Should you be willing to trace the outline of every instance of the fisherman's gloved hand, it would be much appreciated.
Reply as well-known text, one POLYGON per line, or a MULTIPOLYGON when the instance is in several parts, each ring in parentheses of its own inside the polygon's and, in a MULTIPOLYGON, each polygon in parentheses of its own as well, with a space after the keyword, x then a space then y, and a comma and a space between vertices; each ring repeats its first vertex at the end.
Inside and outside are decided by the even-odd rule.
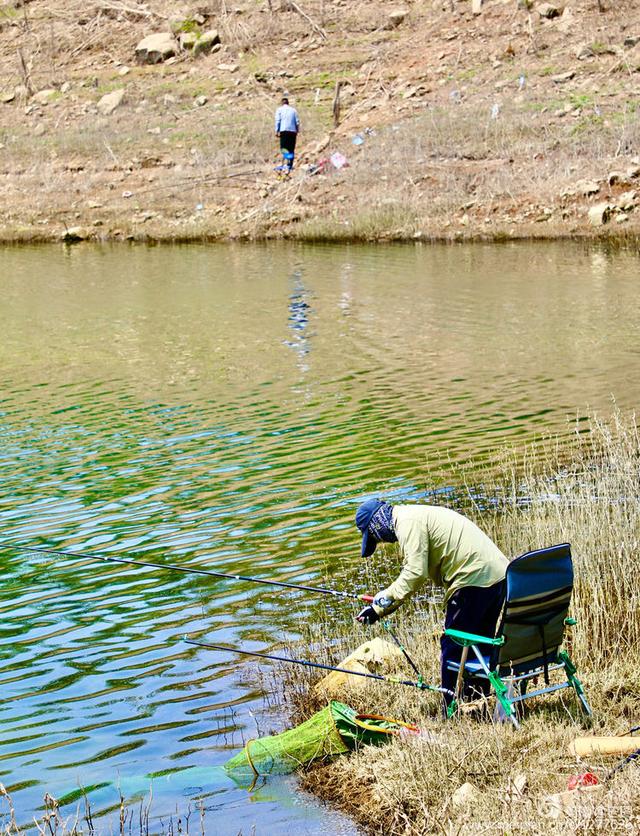
POLYGON ((363 608, 356 618, 357 621, 366 625, 371 625, 375 623, 380 619, 380 615, 376 611, 373 606, 369 605, 363 608))

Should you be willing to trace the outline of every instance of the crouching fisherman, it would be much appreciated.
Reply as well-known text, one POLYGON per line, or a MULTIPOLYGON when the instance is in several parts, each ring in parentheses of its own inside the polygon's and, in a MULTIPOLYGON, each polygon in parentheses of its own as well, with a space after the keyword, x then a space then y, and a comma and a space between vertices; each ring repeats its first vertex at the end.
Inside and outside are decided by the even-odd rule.
MULTIPOLYGON (((455 511, 444 507, 424 505, 393 505, 378 499, 371 499, 361 505, 356 512, 356 525, 362 533, 362 557, 372 556, 379 542, 398 542, 403 558, 403 568, 395 581, 375 596, 372 604, 364 608, 356 618, 363 624, 372 624, 391 613, 429 581, 445 589, 445 629, 451 628, 471 633, 493 637, 505 598, 505 577, 508 560, 487 535, 470 520, 455 511)), ((450 661, 460 661, 462 648, 444 634, 441 639, 441 667, 442 687, 450 692, 455 690, 457 674, 447 669, 450 661)))

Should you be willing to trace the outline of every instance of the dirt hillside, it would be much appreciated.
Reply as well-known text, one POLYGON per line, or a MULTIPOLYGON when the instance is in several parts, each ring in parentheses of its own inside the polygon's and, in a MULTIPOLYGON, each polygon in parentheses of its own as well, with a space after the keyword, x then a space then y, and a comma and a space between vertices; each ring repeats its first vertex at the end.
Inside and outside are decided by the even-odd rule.
POLYGON ((0 239, 11 240, 98 238, 170 239, 291 237, 313 240, 452 239, 638 234, 640 222, 640 6, 631 0, 568 0, 564 3, 523 0, 456 0, 386 3, 375 0, 237 0, 188 5, 156 0, 141 4, 133 0, 13 0, 0 6, 0 239), (273 129, 273 113, 284 90, 300 113, 302 129, 294 174, 282 180, 274 169, 280 161, 273 129), (164 33, 164 54, 136 50, 146 36, 164 33), (337 170, 329 159, 338 151, 349 164, 337 170))

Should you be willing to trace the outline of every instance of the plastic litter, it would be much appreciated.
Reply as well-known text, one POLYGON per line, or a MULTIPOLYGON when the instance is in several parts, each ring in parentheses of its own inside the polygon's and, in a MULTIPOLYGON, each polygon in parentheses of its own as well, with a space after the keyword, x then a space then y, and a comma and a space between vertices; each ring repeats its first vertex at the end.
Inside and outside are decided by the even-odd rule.
POLYGON ((334 168, 338 170, 348 166, 348 160, 342 153, 338 152, 334 152, 330 157, 330 161, 334 168))
POLYGON ((580 787, 599 785, 599 780, 597 776, 589 771, 581 774, 571 775, 568 780, 567 789, 570 790, 574 790, 580 787))
POLYGON ((352 140, 352 144, 355 146, 360 146, 365 142, 364 138, 361 134, 357 134, 353 136, 352 140))

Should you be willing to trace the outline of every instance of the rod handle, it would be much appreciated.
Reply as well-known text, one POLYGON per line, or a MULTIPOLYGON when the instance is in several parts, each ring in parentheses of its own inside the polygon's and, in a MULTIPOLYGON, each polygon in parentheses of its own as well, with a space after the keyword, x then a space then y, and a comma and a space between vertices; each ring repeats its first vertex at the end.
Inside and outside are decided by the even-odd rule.
POLYGON ((364 594, 360 596, 361 600, 367 603, 372 603, 374 599, 374 596, 364 594))

